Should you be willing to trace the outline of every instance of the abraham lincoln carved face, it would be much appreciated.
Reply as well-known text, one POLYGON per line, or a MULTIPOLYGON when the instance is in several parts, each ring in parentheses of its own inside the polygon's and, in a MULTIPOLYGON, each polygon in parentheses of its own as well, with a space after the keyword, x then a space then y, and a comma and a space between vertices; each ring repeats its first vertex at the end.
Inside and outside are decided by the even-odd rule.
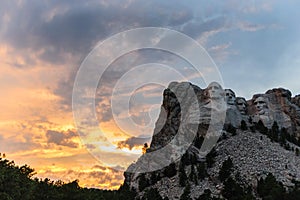
POLYGON ((259 97, 255 99, 254 104, 256 108, 257 113, 260 115, 266 114, 265 113, 268 108, 267 102, 265 98, 263 97, 259 97))

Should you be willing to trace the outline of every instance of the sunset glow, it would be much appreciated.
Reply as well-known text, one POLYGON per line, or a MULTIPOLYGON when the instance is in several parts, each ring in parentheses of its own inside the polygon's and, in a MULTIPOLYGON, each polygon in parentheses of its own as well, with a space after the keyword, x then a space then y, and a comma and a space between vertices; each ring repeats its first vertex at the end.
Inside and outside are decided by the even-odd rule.
MULTIPOLYGON (((78 179, 80 186, 110 189, 118 189, 124 180, 123 173, 129 165, 141 156, 144 143, 150 144, 153 131, 163 99, 163 91, 168 85, 142 85, 132 92, 125 88, 114 97, 118 100, 129 95, 128 109, 113 113, 111 107, 113 93, 118 82, 132 68, 147 63, 159 63, 170 66, 186 76, 188 80, 204 88, 208 85, 202 80, 198 82, 200 75, 195 75, 191 69, 190 63, 168 52, 155 52, 148 49, 130 52, 114 60, 99 81, 96 94, 91 91, 85 98, 94 98, 99 129, 89 130, 89 119, 86 119, 85 132, 79 133, 72 108, 72 95, 75 77, 84 60, 95 46, 117 33, 134 28, 149 27, 163 27, 178 31, 187 35, 204 47, 218 66, 226 87, 230 87, 240 96, 244 96, 249 99, 254 92, 265 92, 268 88, 279 87, 289 88, 295 94, 299 94, 300 54, 298 16, 298 6, 296 1, 286 5, 281 1, 253 1, 241 3, 233 0, 223 3, 206 3, 206 1, 158 1, 116 0, 108 1, 104 0, 72 1, 47 1, 9 0, 1 2, 0 10, 0 89, 1 93, 0 104, 0 152, 5 153, 7 158, 15 161, 18 165, 27 164, 37 171, 36 178, 47 178, 67 182, 78 179), (127 120, 136 126, 118 124, 117 116, 121 120, 127 120), (273 73, 268 73, 271 67, 273 73)), ((164 80, 173 79, 168 74, 158 71, 157 76, 164 80)), ((127 78, 138 82, 146 77, 139 75, 127 78)), ((105 49, 107 56, 114 57, 113 53, 105 49)), ((204 70, 203 74, 210 73, 204 70)))

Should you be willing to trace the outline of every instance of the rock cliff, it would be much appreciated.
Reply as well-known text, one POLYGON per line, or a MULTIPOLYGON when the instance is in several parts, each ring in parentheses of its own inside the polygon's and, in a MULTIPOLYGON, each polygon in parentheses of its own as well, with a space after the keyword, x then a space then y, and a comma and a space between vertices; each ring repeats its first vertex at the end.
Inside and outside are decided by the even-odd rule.
POLYGON ((258 180, 265 177, 271 172, 276 179, 281 182, 286 189, 293 187, 300 179, 300 159, 299 155, 300 135, 300 95, 293 97, 289 90, 281 88, 272 89, 263 94, 255 94, 249 101, 242 97, 236 97, 235 92, 230 89, 224 89, 216 82, 209 84, 207 88, 202 89, 197 86, 187 82, 179 83, 173 82, 164 90, 161 111, 153 135, 150 147, 144 155, 129 167, 125 175, 125 184, 132 190, 137 192, 137 199, 141 199, 149 189, 155 189, 163 199, 183 199, 186 194, 192 199, 201 199, 199 195, 205 195, 208 190, 214 198, 227 196, 223 192, 229 176, 244 188, 248 188, 252 196, 258 198, 257 190, 258 180), (229 159, 232 164, 232 168, 229 175, 223 181, 223 166, 225 161, 229 159))

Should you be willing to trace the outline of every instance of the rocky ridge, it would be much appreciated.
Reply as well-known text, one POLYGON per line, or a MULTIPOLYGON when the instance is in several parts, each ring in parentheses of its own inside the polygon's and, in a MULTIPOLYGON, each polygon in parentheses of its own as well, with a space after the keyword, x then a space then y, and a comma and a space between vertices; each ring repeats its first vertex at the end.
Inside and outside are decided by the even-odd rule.
MULTIPOLYGON (((169 166, 164 166, 158 170, 142 173, 134 172, 133 168, 138 165, 145 165, 142 161, 144 155, 125 172, 125 184, 132 190, 138 192, 136 199, 140 199, 151 188, 155 188, 162 198, 175 199, 180 199, 185 191, 188 184, 190 188, 190 198, 197 199, 208 188, 214 197, 222 197, 222 191, 224 184, 219 177, 222 165, 226 159, 231 158, 234 167, 230 174, 238 183, 246 187, 251 187, 253 195, 257 195, 255 191, 260 178, 265 178, 269 172, 287 188, 293 187, 296 181, 300 181, 300 159, 299 155, 300 135, 300 94, 293 97, 289 90, 281 88, 272 89, 263 94, 255 94, 249 101, 242 97, 237 97, 232 89, 223 89, 218 83, 214 82, 204 89, 187 82, 182 83, 172 82, 164 92, 160 115, 155 128, 150 147, 146 154, 152 153, 173 142, 174 138, 181 133, 189 135, 192 131, 193 140, 181 158, 173 161, 169 166), (222 129, 218 134, 218 142, 206 157, 201 156, 201 145, 204 139, 211 138, 208 131, 212 121, 216 124, 222 124, 222 129), (223 121, 221 118, 216 120, 223 112, 225 117, 223 121), (197 127, 196 131, 191 130, 190 124, 197 127), (182 185, 183 174, 187 178, 182 185), (196 98, 197 102, 192 101, 196 98)), ((172 157, 172 151, 168 151, 168 155, 163 155, 162 160, 172 157)), ((178 142, 173 144, 175 150, 179 149, 178 142)))

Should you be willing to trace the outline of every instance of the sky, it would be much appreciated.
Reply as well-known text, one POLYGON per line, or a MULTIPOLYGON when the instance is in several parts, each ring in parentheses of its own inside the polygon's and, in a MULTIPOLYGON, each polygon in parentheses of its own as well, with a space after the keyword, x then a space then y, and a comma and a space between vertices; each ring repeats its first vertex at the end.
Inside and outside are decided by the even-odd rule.
MULTIPOLYGON (((162 100, 162 91, 168 85, 150 84, 141 84, 147 77, 147 72, 156 69, 156 78, 169 80, 169 72, 148 63, 156 63, 172 67, 182 74, 191 82, 195 80, 188 62, 171 53, 152 49, 135 50, 115 59, 101 77, 95 94, 90 94, 94 98, 99 130, 89 132, 79 133, 73 118, 72 99, 75 78, 82 63, 96 45, 121 32, 136 28, 151 27, 163 27, 185 34, 200 44, 208 53, 218 68, 224 84, 224 88, 231 88, 237 95, 251 99, 254 94, 263 93, 270 89, 280 87, 289 89, 293 95, 300 94, 299 78, 300 70, 300 50, 299 1, 286 0, 242 1, 235 0, 219 1, 190 0, 184 1, 176 0, 170 1, 150 0, 88 0, 84 1, 74 0, 1 0, 0 5, 0 110, 0 151, 19 164, 28 164, 36 170, 37 176, 43 178, 60 179, 66 182, 79 179, 80 186, 102 188, 117 189, 123 180, 123 171, 141 154, 142 145, 150 140, 162 100), (124 96, 128 98, 126 87, 122 84, 125 79, 137 81, 139 87, 129 96, 128 108, 118 107, 118 103, 124 96), (130 76, 130 71, 145 63, 144 73, 139 74, 138 70, 130 76), (97 153, 92 151, 97 145, 97 153), (112 111, 113 102, 116 110, 112 111), (113 93, 117 91, 124 93, 113 93)), ((200 81, 199 86, 204 89, 208 84, 200 81)), ((105 55, 114 57, 113 52, 107 50, 105 55)))

